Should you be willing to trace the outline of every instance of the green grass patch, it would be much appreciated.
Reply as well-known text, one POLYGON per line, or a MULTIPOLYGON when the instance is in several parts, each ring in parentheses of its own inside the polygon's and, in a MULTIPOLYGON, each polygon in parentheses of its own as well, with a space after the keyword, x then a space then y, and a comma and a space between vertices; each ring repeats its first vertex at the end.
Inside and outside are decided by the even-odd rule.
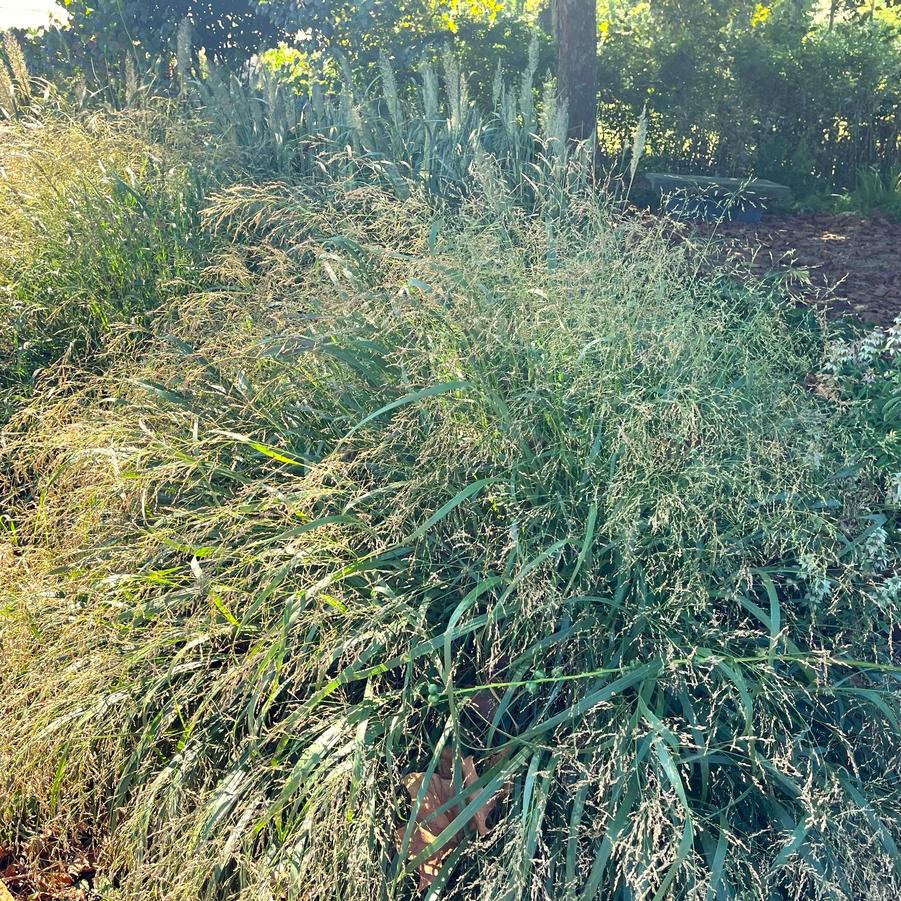
POLYGON ((689 247, 673 248, 660 228, 619 218, 587 191, 529 216, 481 186, 459 211, 439 213, 414 191, 403 201, 376 187, 334 184, 326 193, 290 182, 230 188, 211 199, 204 220, 219 249, 205 269, 205 290, 174 298, 144 325, 140 354, 107 350, 99 371, 62 399, 41 393, 11 424, 1 453, 10 488, 0 598, 0 635, 7 663, 0 675, 0 820, 9 831, 89 823, 108 836, 104 860, 121 898, 414 898, 421 876, 430 898, 893 898, 901 887, 898 705, 893 606, 874 602, 895 561, 893 523, 879 478, 860 462, 844 406, 808 379, 823 363, 824 337, 772 295, 715 277, 689 247), (869 539, 883 529, 882 554, 869 539))
POLYGON ((0 420, 25 401, 47 368, 67 366, 77 371, 109 339, 119 323, 143 324, 147 314, 171 297, 196 289, 209 241, 200 231, 199 212, 205 193, 226 168, 227 157, 209 136, 203 145, 199 127, 162 106, 118 114, 73 115, 59 109, 45 111, 39 119, 5 125, 0 132, 0 420))

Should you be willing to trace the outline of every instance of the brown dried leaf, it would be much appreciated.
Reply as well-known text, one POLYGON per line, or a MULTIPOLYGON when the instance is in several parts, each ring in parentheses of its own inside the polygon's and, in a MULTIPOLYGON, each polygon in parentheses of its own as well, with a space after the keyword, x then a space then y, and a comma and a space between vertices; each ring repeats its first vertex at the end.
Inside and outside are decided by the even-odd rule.
MULTIPOLYGON (((437 772, 430 779, 416 818, 416 827, 412 834, 408 850, 408 858, 414 858, 436 841, 438 836, 447 828, 460 812, 459 804, 451 805, 441 812, 436 813, 455 796, 453 785, 453 756, 449 749, 444 750, 437 772)), ((422 893, 428 889, 437 877, 446 858, 460 843, 459 831, 447 843, 423 861, 419 868, 419 889, 422 893)), ((487 821, 496 805, 498 798, 497 794, 480 807, 466 824, 468 828, 473 828, 482 836, 488 834, 489 829, 487 821)), ((468 788, 477 781, 478 776, 473 757, 468 755, 460 760, 464 786, 468 788)), ((412 800, 416 799, 423 785, 425 773, 409 773, 402 782, 412 800)), ((396 832, 396 845, 400 852, 406 827, 401 827, 396 832)), ((467 794, 467 801, 476 796, 477 790, 467 794)))
MULTIPOLYGON (((488 834, 487 820, 495 805, 495 799, 493 798, 477 809, 469 823, 475 826, 479 835, 483 836, 488 834)), ((472 756, 468 756, 462 759, 462 768, 464 785, 469 788, 477 781, 478 777, 472 756)), ((467 795, 467 800, 471 800, 476 791, 467 795)))

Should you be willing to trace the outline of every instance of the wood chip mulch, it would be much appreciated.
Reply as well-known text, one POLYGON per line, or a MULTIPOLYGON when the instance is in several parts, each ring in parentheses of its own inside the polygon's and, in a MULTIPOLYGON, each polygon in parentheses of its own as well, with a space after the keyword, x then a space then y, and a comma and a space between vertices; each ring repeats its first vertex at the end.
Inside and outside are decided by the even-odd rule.
POLYGON ((791 276, 795 290, 803 300, 826 307, 832 316, 850 315, 867 324, 889 326, 901 315, 901 224, 876 215, 866 218, 851 213, 820 214, 765 215, 760 223, 751 225, 742 223, 696 224, 693 229, 699 238, 712 240, 717 256, 739 265, 747 266, 754 275, 764 276, 775 272, 791 276))

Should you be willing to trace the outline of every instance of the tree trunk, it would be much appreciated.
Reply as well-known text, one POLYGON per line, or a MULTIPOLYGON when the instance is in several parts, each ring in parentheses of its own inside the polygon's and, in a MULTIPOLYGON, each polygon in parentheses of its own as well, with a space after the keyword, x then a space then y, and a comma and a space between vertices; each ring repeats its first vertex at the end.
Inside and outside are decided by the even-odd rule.
POLYGON ((595 139, 597 127, 597 23, 596 0, 556 0, 555 33, 557 48, 557 84, 559 96, 566 102, 569 115, 569 134, 575 140, 595 139))

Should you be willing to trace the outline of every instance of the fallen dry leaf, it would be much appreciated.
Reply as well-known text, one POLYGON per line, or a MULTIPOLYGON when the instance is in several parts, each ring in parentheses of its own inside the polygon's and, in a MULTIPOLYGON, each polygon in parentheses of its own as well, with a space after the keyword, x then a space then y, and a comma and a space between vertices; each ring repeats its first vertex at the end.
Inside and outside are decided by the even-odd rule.
POLYGON ((0 845, 0 901, 56 901, 87 901, 90 891, 90 883, 96 873, 89 833, 74 832, 62 843, 60 836, 49 831, 35 836, 18 850, 0 845))
MULTIPOLYGON (((436 841, 438 837, 461 812, 460 804, 451 804, 444 811, 440 811, 455 795, 453 784, 453 757, 449 749, 444 750, 438 769, 431 777, 416 817, 416 825, 412 834, 407 853, 408 859, 416 857, 436 841)), ((460 843, 462 828, 447 842, 419 865, 419 892, 425 892, 437 877, 446 858, 460 843)), ((500 792, 480 807, 469 820, 464 828, 473 828, 482 836, 489 832, 488 820, 498 800, 500 792)), ((466 756, 461 759, 461 771, 464 787, 468 788, 477 781, 478 775, 473 756, 466 756)), ((425 779, 425 773, 409 773, 402 781, 412 801, 417 798, 425 779)), ((401 851, 407 824, 396 830, 396 847, 401 851)), ((474 791, 465 795, 467 803, 478 792, 474 791)))

